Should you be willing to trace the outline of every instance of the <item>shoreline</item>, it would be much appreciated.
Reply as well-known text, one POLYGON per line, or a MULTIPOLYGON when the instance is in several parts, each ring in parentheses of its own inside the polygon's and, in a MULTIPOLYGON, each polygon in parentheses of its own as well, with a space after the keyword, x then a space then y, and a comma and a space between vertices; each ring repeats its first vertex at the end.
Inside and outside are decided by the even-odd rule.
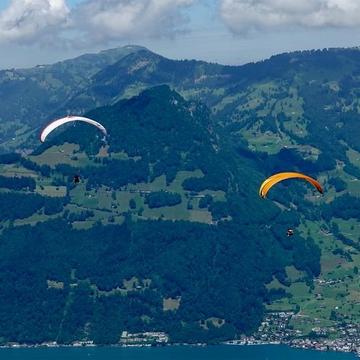
POLYGON ((324 341, 319 341, 308 339, 292 339, 294 340, 282 341, 272 341, 268 342, 256 340, 254 341, 248 342, 245 340, 234 340, 223 343, 224 345, 241 346, 271 345, 279 345, 288 346, 292 348, 325 352, 333 352, 352 353, 360 357, 360 347, 357 347, 352 344, 349 344, 345 342, 343 344, 334 346, 330 340, 324 339, 324 341))
POLYGON ((13 349, 52 348, 99 348, 103 347, 124 348, 161 347, 175 347, 179 346, 190 347, 200 347, 223 346, 277 346, 275 345, 286 346, 297 349, 327 352, 335 352, 352 353, 359 357, 360 357, 360 348, 333 348, 315 341, 308 339, 301 339, 301 341, 293 340, 283 342, 279 341, 269 341, 271 342, 259 341, 249 342, 245 340, 231 340, 224 342, 215 344, 197 343, 192 344, 188 343, 148 344, 145 343, 141 344, 108 344, 104 345, 100 344, 95 344, 90 341, 73 343, 74 344, 58 344, 53 342, 38 344, 23 344, 11 343, 3 345, 0 345, 0 349, 13 349))

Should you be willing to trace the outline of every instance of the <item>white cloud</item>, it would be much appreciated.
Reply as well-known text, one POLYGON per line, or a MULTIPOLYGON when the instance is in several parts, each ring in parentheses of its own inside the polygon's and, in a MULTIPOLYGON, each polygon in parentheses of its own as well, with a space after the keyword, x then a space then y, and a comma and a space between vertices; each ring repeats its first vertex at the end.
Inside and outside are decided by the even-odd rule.
POLYGON ((220 0, 220 13, 223 20, 228 27, 235 33, 245 33, 254 30, 289 27, 293 26, 310 28, 333 27, 353 27, 360 26, 360 0, 220 0))
POLYGON ((0 12, 0 42, 9 42, 30 43, 36 41, 41 41, 46 38, 54 40, 53 35, 58 32, 61 28, 65 26, 70 11, 64 0, 12 0, 7 8, 0 12))
POLYGON ((187 20, 183 10, 199 0, 84 0, 71 10, 66 0, 12 0, 6 9, 0 12, 0 42, 34 44, 45 43, 52 46, 68 43, 76 47, 80 45, 85 46, 96 44, 104 44, 113 40, 131 41, 149 38, 170 37, 180 31, 184 31, 187 20))
POLYGON ((94 42, 104 42, 114 40, 128 40, 170 36, 183 29, 186 19, 182 10, 193 4, 197 0, 94 0, 87 0, 79 5, 74 14, 73 19, 78 29, 82 31, 86 38, 94 42))

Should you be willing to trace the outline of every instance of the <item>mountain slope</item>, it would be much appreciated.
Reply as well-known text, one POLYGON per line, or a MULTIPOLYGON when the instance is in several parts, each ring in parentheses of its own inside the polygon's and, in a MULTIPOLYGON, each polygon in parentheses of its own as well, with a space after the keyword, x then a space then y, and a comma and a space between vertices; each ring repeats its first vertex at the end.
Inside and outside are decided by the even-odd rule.
MULTIPOLYGON (((58 116, 62 116, 68 112, 83 113, 95 107, 113 103, 122 98, 128 98, 151 86, 167 84, 187 98, 200 100, 209 106, 220 123, 231 123, 234 129, 247 125, 249 117, 256 122, 257 116, 256 108, 272 106, 271 98, 290 98, 289 107, 293 101, 294 110, 279 102, 286 114, 293 116, 296 111, 303 111, 301 107, 303 94, 298 94, 297 85, 306 92, 306 83, 319 78, 334 81, 345 81, 356 70, 359 51, 355 49, 335 49, 320 51, 291 53, 275 56, 262 62, 240 66, 225 66, 197 61, 184 61, 170 60, 139 47, 126 47, 94 55, 89 55, 50 66, 26 70, 3 71, 3 81, 0 85, 0 92, 5 94, 3 107, 4 113, 1 117, 5 123, 17 121, 20 125, 27 124, 33 130, 46 120, 58 116), (260 100, 262 95, 266 95, 264 100, 260 100)), ((18 131, 14 144, 20 144, 23 140, 18 131)), ((3 132, 6 141, 15 132, 3 132)), ((295 123, 299 131, 303 131, 304 123, 295 123)), ((284 135, 285 142, 289 142, 289 136, 284 135)), ((292 130, 291 137, 299 136, 292 130)), ((280 111, 276 107, 275 114, 280 111)), ((30 131, 22 128, 22 132, 30 131)), ((251 135, 246 133, 247 138, 251 135)))
MULTIPOLYGON (((360 193, 358 182, 359 174, 359 151, 358 130, 359 114, 358 99, 359 49, 330 49, 321 51, 299 52, 275 56, 263 62, 237 67, 221 67, 217 65, 188 62, 170 62, 146 53, 140 57, 139 62, 143 67, 139 66, 134 73, 129 74, 128 70, 137 60, 130 56, 131 61, 126 64, 126 58, 101 73, 97 79, 97 86, 107 85, 111 91, 108 97, 101 100, 110 102, 118 96, 124 96, 133 83, 144 87, 157 82, 165 82, 177 89, 186 97, 199 99, 211 106, 214 122, 223 126, 224 132, 231 138, 239 159, 247 158, 252 159, 252 166, 262 173, 264 177, 278 171, 289 170, 301 171, 316 177, 324 184, 326 191, 324 198, 319 198, 296 183, 289 187, 279 186, 279 191, 271 192, 271 198, 279 202, 288 209, 296 207, 301 220, 298 230, 304 236, 311 235, 322 250, 322 272, 314 286, 303 281, 301 275, 294 276, 289 269, 287 275, 287 286, 272 282, 268 287, 288 292, 289 296, 270 305, 269 309, 298 311, 309 320, 303 322, 300 317, 293 321, 293 326, 303 334, 307 334, 319 325, 328 332, 341 321, 354 323, 360 314, 357 299, 359 295, 359 278, 356 271, 360 264, 357 200, 360 193), (120 78, 131 79, 130 84, 116 81, 120 78), (334 281, 338 284, 335 291, 332 285, 334 281)), ((240 212, 247 212, 244 207, 240 212)))
POLYGON ((22 138, 22 134, 26 135, 44 122, 54 117, 54 112, 75 95, 87 88, 90 83, 90 78, 99 71, 130 53, 140 51, 141 47, 130 46, 101 52, 97 54, 87 54, 71 60, 64 61, 51 65, 42 65, 29 69, 12 69, 0 71, 0 125, 2 130, 0 140, 7 147, 13 147, 22 141, 26 141, 27 137, 22 138), (16 138, 8 143, 11 137, 16 138))
POLYGON ((301 274, 295 274, 289 269, 287 273, 288 284, 279 284, 275 281, 268 286, 273 289, 282 289, 290 295, 269 306, 269 310, 286 310, 299 312, 300 316, 293 319, 291 325, 302 334, 308 334, 319 327, 326 336, 332 336, 333 329, 341 324, 356 324, 360 313, 358 302, 359 292, 359 277, 357 271, 360 264, 359 241, 360 236, 358 217, 359 177, 358 128, 359 120, 358 95, 359 49, 332 49, 328 50, 279 55, 255 67, 260 75, 255 81, 243 88, 238 88, 223 101, 225 106, 217 106, 216 115, 227 130, 235 143, 247 141, 238 147, 238 154, 256 159, 262 163, 265 175, 286 170, 305 172, 318 178, 325 187, 325 196, 320 198, 310 191, 299 192, 300 188, 279 187, 279 192, 271 194, 271 199, 279 201, 288 208, 297 209, 302 219, 297 231, 312 236, 322 251, 321 260, 321 273, 312 286, 301 279, 301 274), (265 77, 261 69, 268 69, 265 77), (286 194, 280 193, 280 189, 286 189, 286 194))
MULTIPOLYGON (((226 220, 227 224, 254 225, 247 238, 262 236, 269 229, 281 242, 288 226, 294 228, 296 235, 313 238, 321 250, 321 273, 312 282, 304 273, 289 266, 268 281, 267 287, 275 295, 266 301, 268 310, 288 310, 300 313, 290 322, 297 334, 306 335, 318 326, 333 337, 333 329, 344 323, 355 324, 360 316, 358 268, 360 264, 358 207, 360 159, 358 136, 359 49, 331 49, 283 54, 258 63, 232 67, 193 61, 175 61, 163 58, 143 48, 95 72, 84 88, 59 104, 58 116, 68 111, 85 112, 96 105, 106 106, 88 113, 114 127, 115 138, 110 137, 110 159, 103 148, 100 153, 105 160, 93 158, 101 145, 100 140, 89 141, 85 139, 96 139, 95 134, 79 126, 53 140, 52 147, 39 149, 39 154, 30 159, 43 166, 39 168, 22 160, 28 169, 5 165, 8 174, 24 171, 31 176, 52 174, 38 183, 36 190, 39 194, 67 195, 66 181, 77 171, 86 179, 86 184, 71 190, 71 202, 65 206, 70 213, 76 209, 80 214, 71 215, 72 226, 79 229, 91 227, 100 219, 105 224, 122 223, 125 212, 131 210, 133 219, 147 221, 151 219, 182 220, 214 225, 226 220), (281 184, 270 192, 268 200, 259 200, 257 194, 258 186, 267 175, 284 170, 301 171, 318 178, 325 187, 325 197, 319 197, 302 183, 294 182, 281 184), (164 83, 177 90, 187 99, 201 101, 209 106, 210 113, 200 106, 194 119, 189 116, 190 110, 172 108, 167 105, 175 101, 185 103, 173 94, 171 102, 162 87, 127 101, 118 101, 139 93, 145 88, 164 83), (179 117, 187 119, 180 129, 186 136, 171 132, 171 141, 165 141, 169 130, 178 125, 179 117), (118 176, 100 172, 113 160, 127 161, 111 164, 118 176), (82 151, 74 144, 63 145, 65 139, 80 143, 82 151), (53 166, 66 163, 54 172, 46 164, 53 166), (191 142, 195 144, 195 148, 185 149, 191 142), (103 162, 104 168, 93 169, 103 162), (156 97, 165 100, 152 102, 156 97), (150 191, 156 194, 146 198, 150 191), (117 188, 114 195, 110 189, 117 188)), ((47 202, 43 199, 31 199, 48 210, 47 221, 53 216, 51 208, 63 207, 62 203, 47 202)), ((318 274, 312 257, 299 251, 301 257, 309 256, 308 273, 318 274)), ((34 214, 24 222, 36 223, 42 215, 34 214)), ((24 219, 15 219, 14 224, 22 224, 24 219)), ((23 142, 22 136, 17 136, 16 141, 23 142)), ((320 256, 313 248, 310 253, 320 256)))
POLYGON ((90 108, 115 101, 118 99, 135 95, 145 88, 161 84, 167 84, 180 91, 192 90, 197 87, 200 89, 207 85, 216 85, 222 77, 227 75, 222 75, 224 67, 220 65, 197 61, 180 61, 167 59, 148 50, 145 49, 136 53, 130 54, 112 65, 105 68, 93 76, 91 85, 88 89, 72 99, 67 106, 72 107, 76 107, 81 101, 85 101, 86 107, 90 108))
POLYGON ((22 199, 22 206, 2 212, 2 231, 0 243, 0 278, 2 290, 0 297, 0 332, 2 342, 38 343, 46 341, 65 343, 88 340, 98 343, 118 343, 122 332, 166 331, 172 342, 216 342, 254 331, 263 317, 264 303, 285 292, 266 290, 265 285, 274 278, 285 279, 285 266, 294 266, 309 279, 319 273, 319 250, 310 238, 304 239, 297 235, 290 239, 285 236, 287 223, 298 223, 299 216, 280 211, 274 204, 259 199, 256 190, 261 174, 255 169, 252 159, 237 158, 227 141, 213 124, 208 111, 203 105, 187 101, 164 85, 144 91, 137 97, 93 110, 89 114, 105 124, 110 134, 107 146, 103 145, 94 128, 80 124, 58 132, 33 155, 25 158, 15 154, 0 157, 3 173, 10 177, 20 173, 27 176, 15 189, 13 183, 3 181, 2 205, 22 199), (81 173, 81 183, 75 186, 71 181, 74 173, 81 173), (275 221, 278 227, 264 226, 275 221))

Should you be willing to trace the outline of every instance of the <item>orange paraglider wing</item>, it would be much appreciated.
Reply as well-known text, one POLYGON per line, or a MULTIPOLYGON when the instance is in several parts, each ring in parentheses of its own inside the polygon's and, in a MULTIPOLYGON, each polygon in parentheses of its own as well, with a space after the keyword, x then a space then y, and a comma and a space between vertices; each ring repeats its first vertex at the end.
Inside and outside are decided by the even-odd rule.
POLYGON ((260 197, 264 198, 266 197, 269 190, 276 184, 284 180, 289 179, 296 178, 303 179, 307 181, 313 185, 321 194, 323 193, 323 189, 319 182, 311 177, 301 173, 293 172, 281 172, 283 173, 278 173, 273 175, 264 181, 260 187, 259 193, 260 197))

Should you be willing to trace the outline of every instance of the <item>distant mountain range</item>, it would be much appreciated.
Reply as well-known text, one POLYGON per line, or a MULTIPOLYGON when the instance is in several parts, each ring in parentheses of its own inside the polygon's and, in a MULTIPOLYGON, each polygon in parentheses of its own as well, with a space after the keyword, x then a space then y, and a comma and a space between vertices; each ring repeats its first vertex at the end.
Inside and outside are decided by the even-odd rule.
POLYGON ((359 200, 360 151, 359 132, 360 51, 356 49, 337 49, 282 54, 262 62, 240 66, 225 66, 197 61, 169 60, 140 47, 129 46, 33 69, 0 71, 0 112, 2 132, 0 191, 1 202, 0 279, 3 291, 0 297, 0 342, 13 341, 35 343, 54 340, 63 343, 89 339, 99 343, 118 343, 121 331, 139 332, 150 330, 166 330, 173 342, 215 342, 252 332, 258 327, 265 311, 289 310, 302 314, 291 323, 294 336, 306 336, 316 327, 333 328, 339 322, 355 323, 360 313, 357 305, 360 261, 359 200), (92 127, 80 124, 56 132, 40 147, 36 136, 39 129, 46 121, 68 113, 84 114, 104 124, 110 135, 106 146, 92 127), (286 182, 273 189, 267 200, 260 199, 257 192, 261 181, 270 174, 282 170, 301 171, 318 178, 325 187, 325 197, 320 197, 302 182, 286 182), (80 174, 81 184, 72 183, 73 174, 80 174), (289 226, 296 232, 292 238, 285 235, 289 226), (32 155, 23 155, 26 149, 35 150, 32 155))

